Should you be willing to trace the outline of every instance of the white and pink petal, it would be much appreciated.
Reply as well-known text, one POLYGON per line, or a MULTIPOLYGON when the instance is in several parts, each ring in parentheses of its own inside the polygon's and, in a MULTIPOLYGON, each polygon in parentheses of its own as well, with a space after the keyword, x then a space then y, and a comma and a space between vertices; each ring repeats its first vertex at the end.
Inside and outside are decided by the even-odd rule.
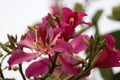
POLYGON ((39 53, 28 53, 21 51, 23 50, 17 49, 14 51, 13 52, 8 61, 9 67, 10 70, 11 68, 14 64, 19 64, 25 61, 27 62, 35 59, 39 56, 39 53))
POLYGON ((26 75, 28 78, 33 77, 37 77, 44 74, 48 73, 49 68, 47 63, 49 62, 48 58, 43 58, 45 59, 42 59, 38 61, 34 62, 28 66, 28 69, 27 67, 25 74, 26 72, 26 75))

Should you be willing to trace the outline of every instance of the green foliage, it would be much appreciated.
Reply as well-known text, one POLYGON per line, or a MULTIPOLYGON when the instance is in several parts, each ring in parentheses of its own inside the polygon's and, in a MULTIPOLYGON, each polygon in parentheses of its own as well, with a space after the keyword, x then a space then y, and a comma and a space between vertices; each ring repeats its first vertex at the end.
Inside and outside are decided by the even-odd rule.
POLYGON ((0 47, 6 52, 10 54, 11 52, 5 45, 0 42, 0 47))
POLYGON ((95 28, 96 34, 99 35, 98 22, 103 12, 103 10, 98 10, 92 18, 92 23, 95 28))
POLYGON ((114 80, 120 80, 120 72, 116 74, 114 74, 113 79, 114 80))
POLYGON ((112 15, 107 17, 110 19, 120 21, 120 5, 113 7, 112 11, 112 15))
POLYGON ((78 3, 76 3, 74 7, 74 10, 76 10, 80 13, 82 11, 84 11, 82 4, 78 3))
POLYGON ((16 80, 12 78, 4 78, 6 79, 2 79, 5 80, 16 80))
POLYGON ((98 10, 95 14, 92 19, 92 24, 96 26, 98 22, 98 21, 100 18, 103 12, 103 10, 98 10))
POLYGON ((100 72, 102 76, 104 79, 105 80, 113 80, 113 72, 111 68, 100 68, 100 72))

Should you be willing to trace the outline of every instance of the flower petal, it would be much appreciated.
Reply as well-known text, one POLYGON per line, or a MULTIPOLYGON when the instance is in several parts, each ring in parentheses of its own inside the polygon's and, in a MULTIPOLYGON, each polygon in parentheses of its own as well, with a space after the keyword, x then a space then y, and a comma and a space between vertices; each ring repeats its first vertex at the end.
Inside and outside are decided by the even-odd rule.
POLYGON ((34 62, 31 64, 29 66, 26 70, 26 72, 25 72, 27 77, 29 78, 33 76, 34 77, 38 77, 40 75, 46 74, 47 73, 49 68, 48 69, 47 61, 48 63, 48 58, 44 58, 44 59, 34 62))
POLYGON ((82 21, 84 16, 87 16, 87 14, 83 12, 81 12, 78 16, 78 20, 80 20, 79 23, 81 24, 85 24, 91 26, 91 23, 90 22, 86 22, 82 21))
POLYGON ((49 51, 49 52, 47 53, 52 54, 56 51, 60 52, 64 51, 66 53, 70 55, 72 55, 73 50, 72 46, 68 43, 60 39, 58 40, 57 41, 54 48, 49 51))
POLYGON ((62 20, 61 19, 60 23, 62 27, 64 27, 71 26, 71 25, 62 20))
POLYGON ((120 51, 116 50, 118 51, 110 51, 106 49, 106 50, 103 51, 97 61, 95 65, 95 67, 109 68, 112 67, 120 67, 120 51))
POLYGON ((83 12, 80 12, 80 14, 78 16, 81 21, 85 15, 86 17, 87 15, 87 14, 83 12))
POLYGON ((113 36, 111 35, 107 35, 105 36, 106 40, 106 46, 102 53, 100 55, 95 65, 95 67, 101 67, 105 68, 114 67, 120 67, 120 50, 116 49, 115 46, 115 40, 113 36))
POLYGON ((61 35, 61 29, 59 28, 54 29, 51 27, 50 26, 49 32, 50 42, 49 46, 53 45, 56 41, 61 35))
POLYGON ((32 49, 36 49, 36 46, 34 41, 35 39, 35 35, 31 33, 27 33, 27 34, 24 40, 21 41, 17 43, 19 46, 26 47, 32 49))
POLYGON ((115 38, 111 35, 107 35, 105 36, 106 40, 106 47, 110 49, 116 48, 115 47, 115 38))
POLYGON ((66 23, 65 22, 61 20, 61 22, 60 22, 62 26, 63 31, 62 29, 62 31, 63 35, 62 35, 66 42, 67 41, 72 37, 73 37, 73 34, 75 31, 71 25, 66 23))
POLYGON ((44 25, 48 25, 49 23, 49 21, 48 16, 46 16, 42 18, 42 23, 44 23, 44 25))
POLYGON ((33 60, 39 56, 39 54, 37 53, 26 53, 19 49, 15 50, 12 54, 13 55, 9 58, 8 62, 9 66, 9 69, 11 69, 11 66, 15 64, 19 64, 23 62, 24 61, 29 61, 33 60))
POLYGON ((88 48, 83 39, 84 38, 89 41, 89 37, 86 35, 81 35, 77 37, 72 40, 71 42, 72 48, 73 46, 74 53, 79 53, 81 51, 86 49, 87 48, 88 48))
POLYGON ((38 25, 37 30, 40 35, 42 41, 44 45, 45 46, 46 46, 45 42, 46 44, 45 40, 46 42, 47 33, 47 29, 45 24, 43 24, 39 26, 38 25))
POLYGON ((62 64, 62 68, 64 72, 76 75, 80 74, 80 68, 79 68, 74 64, 76 63, 73 64, 70 59, 65 58, 67 57, 62 57, 65 55, 61 56, 60 55, 60 60, 62 64))
POLYGON ((65 21, 69 19, 70 14, 72 13, 72 10, 66 7, 65 6, 62 10, 62 14, 64 19, 65 19, 65 21))
POLYGON ((53 16, 59 15, 60 10, 59 12, 59 6, 55 4, 52 4, 51 7, 51 11, 53 16))

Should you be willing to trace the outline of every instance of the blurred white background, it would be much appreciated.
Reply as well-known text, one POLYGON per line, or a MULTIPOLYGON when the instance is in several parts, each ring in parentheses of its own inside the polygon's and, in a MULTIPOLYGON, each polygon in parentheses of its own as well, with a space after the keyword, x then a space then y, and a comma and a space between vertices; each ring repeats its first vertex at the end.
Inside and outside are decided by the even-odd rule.
MULTIPOLYGON (((46 16, 50 10, 50 8, 49 8, 53 0, 0 0, 0 42, 5 42, 7 39, 7 34, 15 35, 16 33, 19 36, 25 32, 27 28, 27 26, 30 26, 37 22, 40 22, 42 17, 46 16)), ((104 34, 110 32, 114 30, 116 30, 120 29, 120 22, 114 21, 108 19, 107 16, 111 15, 112 7, 117 5, 120 4, 120 0, 87 0, 89 1, 86 8, 86 13, 89 15, 86 18, 87 21, 91 21, 91 18, 98 9, 103 9, 104 11, 102 17, 100 18, 99 25, 100 33, 104 34)), ((84 1, 86 0, 63 0, 63 6, 66 6, 72 8, 75 2, 81 2, 85 7, 84 1)), ((102 80, 102 78, 98 78, 99 75, 100 77, 98 70, 96 69, 95 68, 92 72, 92 73, 89 78, 91 79, 89 80, 102 80), (96 76, 98 77, 95 77, 96 76)), ((16 79, 17 80, 22 80, 19 74, 17 76, 16 72, 11 73, 11 70, 10 72, 6 71, 4 71, 5 77, 15 77, 16 79)), ((94 34, 93 28, 87 32, 89 35, 94 34)), ((114 72, 117 73, 119 70, 120 72, 120 68, 114 68, 114 72)), ((6 63, 5 65, 7 65, 6 63)))

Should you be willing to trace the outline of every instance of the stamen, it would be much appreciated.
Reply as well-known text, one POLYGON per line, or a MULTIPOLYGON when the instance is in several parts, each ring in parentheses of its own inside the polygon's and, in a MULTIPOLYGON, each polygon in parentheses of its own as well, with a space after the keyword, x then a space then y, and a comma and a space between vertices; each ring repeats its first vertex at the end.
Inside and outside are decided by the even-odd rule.
POLYGON ((69 20, 69 23, 72 25, 74 25, 74 21, 75 22, 73 17, 72 16, 69 20))

